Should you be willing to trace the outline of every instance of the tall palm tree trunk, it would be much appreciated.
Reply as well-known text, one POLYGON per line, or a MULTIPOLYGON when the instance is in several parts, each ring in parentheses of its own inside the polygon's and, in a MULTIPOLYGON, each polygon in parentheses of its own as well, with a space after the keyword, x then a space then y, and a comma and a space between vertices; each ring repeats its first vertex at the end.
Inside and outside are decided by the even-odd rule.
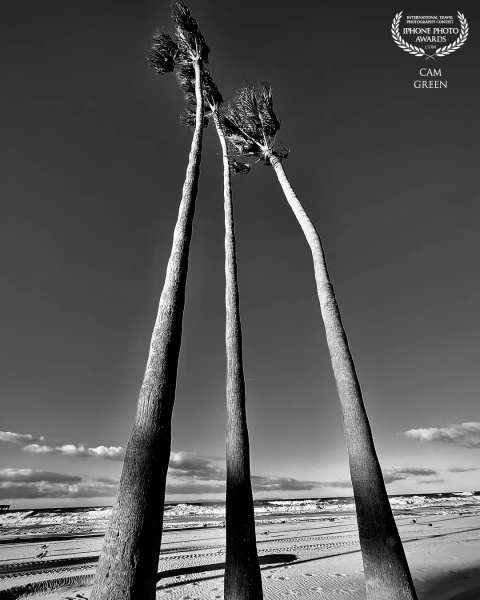
POLYGON ((227 411, 226 452, 226 553, 224 593, 226 600, 259 600, 263 598, 261 576, 256 545, 254 512, 250 473, 249 440, 246 416, 244 375, 243 370, 241 322, 240 323, 233 208, 230 171, 226 141, 216 111, 214 119, 223 154, 224 180, 224 201, 225 223, 226 331, 227 376, 226 381, 227 411))
POLYGON ((328 273, 320 237, 289 183, 281 161, 271 154, 270 159, 286 198, 302 229, 312 252, 318 296, 334 373, 342 407, 344 428, 349 458, 351 477, 355 499, 360 541, 364 565, 368 600, 416 600, 416 594, 403 548, 389 502, 371 431, 353 361, 328 273))
POLYGON ((139 397, 136 417, 127 448, 119 487, 96 573, 90 600, 154 600, 162 532, 165 489, 171 446, 171 420, 175 395, 178 360, 180 350, 189 250, 200 169, 203 128, 202 67, 199 61, 195 62, 196 122, 171 253, 152 337, 146 370, 139 397))

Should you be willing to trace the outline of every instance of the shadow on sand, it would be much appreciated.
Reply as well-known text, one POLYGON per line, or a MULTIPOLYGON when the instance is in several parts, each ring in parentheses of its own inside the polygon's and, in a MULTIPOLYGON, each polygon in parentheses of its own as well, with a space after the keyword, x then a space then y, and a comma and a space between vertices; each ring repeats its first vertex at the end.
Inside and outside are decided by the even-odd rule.
MULTIPOLYGON (((203 565, 174 569, 159 572, 157 578, 157 582, 165 578, 178 576, 197 573, 202 573, 202 574, 213 571, 224 570, 225 566, 225 562, 220 562, 207 565, 203 565)), ((260 566, 271 565, 275 565, 281 563, 288 563, 293 561, 296 559, 296 555, 292 554, 269 554, 271 555, 259 556, 259 562, 260 566)), ((164 587, 168 587, 178 585, 185 583, 184 581, 179 581, 164 587)), ((215 578, 219 576, 217 575, 210 577, 201 577, 202 580, 215 578)), ((189 583, 193 581, 195 580, 189 580, 189 583)))
POLYGON ((430 581, 420 582, 414 580, 419 600, 480 600, 480 568, 472 568, 470 569, 460 569, 444 573, 443 575, 430 581))

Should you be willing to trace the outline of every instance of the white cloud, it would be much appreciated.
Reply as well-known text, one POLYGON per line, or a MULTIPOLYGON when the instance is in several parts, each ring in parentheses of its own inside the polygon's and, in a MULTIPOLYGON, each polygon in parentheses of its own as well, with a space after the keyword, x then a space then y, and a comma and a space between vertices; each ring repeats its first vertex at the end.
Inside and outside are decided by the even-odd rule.
POLYGON ((78 445, 68 444, 60 446, 41 446, 37 444, 30 444, 22 448, 23 451, 31 453, 42 454, 54 453, 66 456, 75 456, 101 458, 107 460, 114 460, 121 461, 124 457, 124 449, 121 447, 111 447, 101 446, 90 448, 83 445, 78 445))
POLYGON ((0 441, 17 444, 21 444, 21 445, 37 441, 44 441, 43 437, 38 438, 34 438, 31 434, 19 434, 12 432, 4 431, 0 431, 0 441))
POLYGON ((87 453, 91 456, 95 456, 101 458, 112 460, 123 460, 124 456, 124 449, 121 447, 113 447, 100 446, 93 448, 88 448, 87 453))
POLYGON ((437 479, 423 480, 418 480, 417 483, 420 484, 429 484, 438 483, 442 483, 446 480, 439 478, 435 478, 437 479))
POLYGON ((461 473, 473 471, 477 470, 478 469, 474 467, 464 468, 459 467, 455 467, 450 469, 449 469, 446 471, 453 473, 461 473))
POLYGON ((406 480, 405 479, 411 476, 424 476, 439 475, 436 471, 432 469, 417 467, 394 466, 382 469, 384 480, 386 484, 392 483, 396 481, 406 480))
POLYGON ((41 470, 4 468, 0 470, 0 482, 13 483, 34 483, 42 482, 47 483, 65 483, 80 482, 82 477, 41 470))
POLYGON ((254 491, 287 491, 310 490, 321 485, 319 482, 311 481, 302 481, 291 478, 277 477, 268 477, 252 475, 251 479, 252 481, 252 487, 254 491))
POLYGON ((118 482, 112 478, 94 479, 54 472, 28 469, 18 469, 6 468, 0 470, 0 496, 9 500, 20 499, 55 498, 71 498, 110 497, 115 495, 118 482))
POLYGON ((112 446, 109 447, 102 445, 95 447, 88 447, 83 444, 76 445, 72 444, 55 445, 42 443, 41 445, 37 442, 46 442, 43 436, 36 438, 29 434, 19 434, 11 432, 0 432, 0 441, 21 445, 24 452, 39 454, 49 454, 53 453, 68 456, 93 457, 108 460, 122 461, 124 457, 124 450, 121 446, 116 447, 112 446))
POLYGON ((221 462, 217 459, 200 456, 194 453, 184 452, 172 452, 169 465, 169 475, 173 477, 194 477, 201 480, 225 480, 225 469, 214 463, 221 462))
POLYGON ((453 424, 443 428, 425 428, 408 430, 403 434, 412 439, 416 439, 422 442, 439 442, 448 443, 461 446, 472 449, 476 448, 480 448, 480 422, 468 422, 461 424, 453 424))
MULTIPOLYGON (((419 467, 394 466, 382 468, 382 472, 384 480, 387 485, 396 481, 401 481, 414 476, 425 476, 438 475, 437 471, 431 469, 419 467)), ((350 479, 346 480, 339 480, 325 481, 318 485, 341 488, 351 488, 352 484, 350 479)))
POLYGON ((57 452, 69 456, 85 455, 86 451, 85 447, 82 445, 76 446, 72 444, 68 444, 59 446, 52 448, 51 452, 57 452))
POLYGON ((22 450, 25 451, 33 453, 49 453, 53 452, 53 448, 43 445, 42 446, 38 444, 30 444, 28 445, 23 447, 22 450))
POLYGON ((321 483, 321 485, 326 487, 343 488, 352 488, 352 485, 351 480, 333 480, 331 481, 325 481, 321 483))

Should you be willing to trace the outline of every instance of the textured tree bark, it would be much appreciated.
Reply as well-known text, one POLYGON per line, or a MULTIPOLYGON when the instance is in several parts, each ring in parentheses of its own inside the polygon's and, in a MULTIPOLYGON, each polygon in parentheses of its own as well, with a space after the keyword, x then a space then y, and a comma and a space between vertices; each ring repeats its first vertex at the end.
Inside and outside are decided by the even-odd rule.
POLYGON ((245 388, 243 368, 241 322, 240 323, 233 208, 230 172, 226 141, 216 112, 214 119, 223 153, 224 183, 225 236, 226 318, 226 344, 227 366, 226 391, 227 403, 226 458, 227 475, 226 496, 226 554, 224 595, 226 600, 259 600, 263 598, 261 576, 257 553, 253 501, 250 473, 249 440, 246 417, 245 388))
POLYGON ((91 600, 154 600, 162 532, 165 489, 171 446, 171 420, 175 395, 178 360, 180 350, 189 250, 200 169, 203 129, 202 65, 195 61, 196 122, 178 217, 174 233, 172 249, 151 342, 145 374, 139 397, 136 417, 126 451, 120 483, 96 572, 91 600))
POLYGON ((391 509, 384 482, 353 361, 328 273, 320 237, 288 181, 281 161, 272 155, 270 159, 286 198, 301 227, 312 252, 317 291, 335 378, 342 408, 344 428, 349 458, 351 477, 355 500, 360 541, 364 565, 368 600, 416 600, 416 595, 405 554, 391 509))

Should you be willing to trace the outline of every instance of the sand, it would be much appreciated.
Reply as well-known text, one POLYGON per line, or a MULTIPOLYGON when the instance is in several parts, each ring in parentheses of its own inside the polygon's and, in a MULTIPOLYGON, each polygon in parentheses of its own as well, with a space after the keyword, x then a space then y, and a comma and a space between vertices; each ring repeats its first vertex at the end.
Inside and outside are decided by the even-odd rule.
MULTIPOLYGON (((364 600, 366 596, 362 563, 355 517, 348 517, 331 522, 327 520, 303 521, 285 519, 285 523, 257 523, 257 542, 263 580, 265 600, 282 600, 286 598, 364 600)), ((480 600, 480 515, 445 514, 418 518, 417 523, 411 523, 412 516, 396 518, 420 600, 480 600)), ((35 542, 34 538, 0 546, 0 567, 5 570, 0 576, 0 591, 16 588, 17 592, 9 597, 42 598, 56 600, 79 599, 78 593, 88 599, 95 564, 102 542, 102 537, 75 537, 35 542), (42 558, 34 558, 45 549, 48 553, 42 558), (8 564, 11 574, 5 574, 8 564), (28 589, 24 588, 28 584, 34 584, 28 589), (14 571, 23 567, 23 572, 14 571), (47 542, 47 548, 41 548, 47 542)), ((156 598, 174 600, 223 599, 223 570, 225 531, 221 526, 164 532, 156 598)))

